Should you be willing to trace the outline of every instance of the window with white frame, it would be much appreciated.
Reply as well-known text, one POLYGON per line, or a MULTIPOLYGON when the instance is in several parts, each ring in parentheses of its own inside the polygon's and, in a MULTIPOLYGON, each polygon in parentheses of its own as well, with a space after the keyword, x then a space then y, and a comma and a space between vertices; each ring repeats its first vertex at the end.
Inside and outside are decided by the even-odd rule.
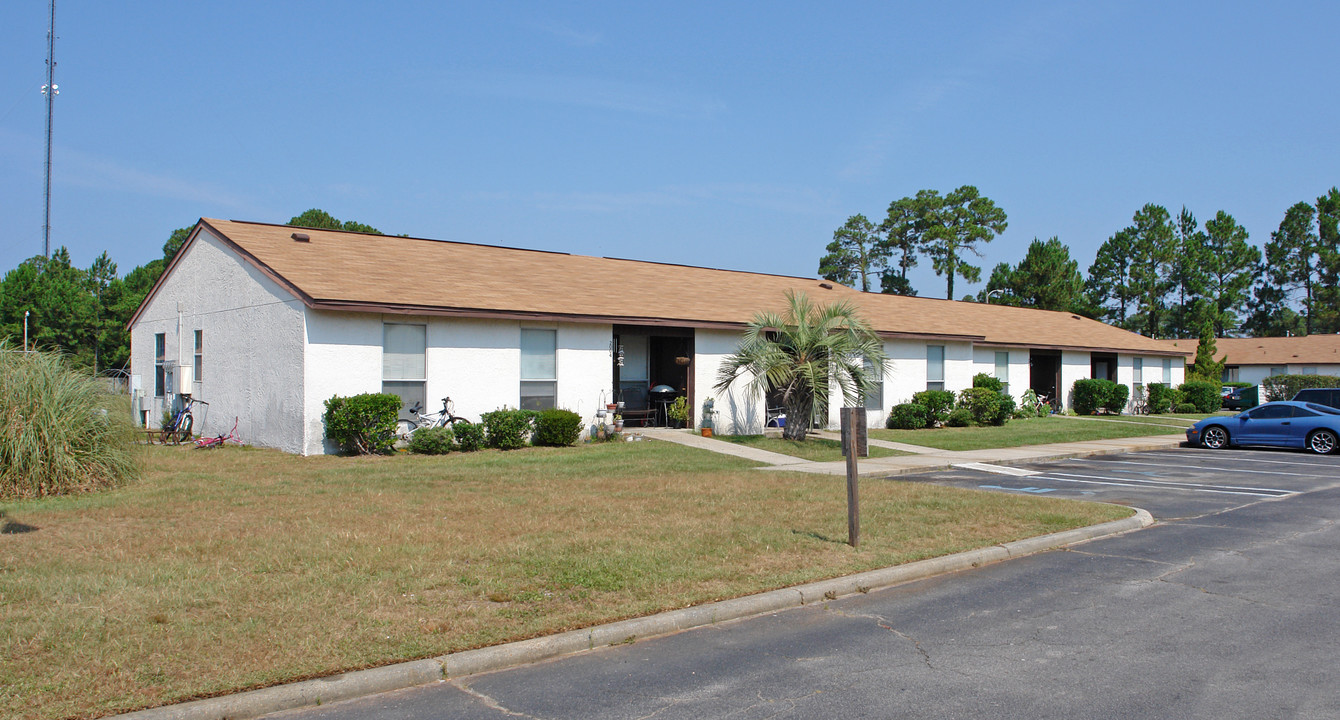
POLYGON ((203 331, 197 328, 194 332, 194 383, 200 383, 203 379, 203 331))
POLYGON ((1240 369, 1238 366, 1226 366, 1221 375, 1221 381, 1226 383, 1229 382, 1238 382, 1240 369))
POLYGON ((1273 376, 1282 375, 1286 374, 1287 370, 1285 367, 1275 366, 1271 366, 1269 369, 1269 376, 1273 376))
POLYGON ((944 376, 945 347, 941 345, 927 345, 927 377, 926 390, 945 390, 944 376))
POLYGON ((1163 370, 1163 382, 1170 386, 1173 384, 1172 375, 1172 358, 1165 358, 1162 360, 1163 370))
POLYGON ((523 328, 521 332, 521 364, 520 409, 537 410, 549 409, 556 406, 556 330, 523 328))
POLYGON ((1002 388, 1001 392, 1006 395, 1009 395, 1009 351, 996 351, 994 355, 995 357, 995 377, 1002 382, 1002 388))
POLYGON ((165 367, 165 333, 154 334, 155 356, 154 397, 165 397, 166 372, 165 367))
POLYGON ((1317 374, 1317 368, 1314 366, 1303 366, 1301 374, 1308 375, 1313 375, 1317 374))
POLYGON ((1144 386, 1143 369, 1143 358, 1136 356, 1133 360, 1133 391, 1132 396, 1135 401, 1139 402, 1143 397, 1144 386))
POLYGON ((868 359, 863 359, 863 371, 873 382, 872 388, 863 394, 863 400, 864 408, 868 410, 883 410, 883 373, 868 359))
POLYGON ((418 324, 384 323, 383 328, 383 374, 382 392, 397 395, 402 403, 400 414, 401 419, 413 419, 408 410, 416 404, 426 407, 426 325, 418 324))

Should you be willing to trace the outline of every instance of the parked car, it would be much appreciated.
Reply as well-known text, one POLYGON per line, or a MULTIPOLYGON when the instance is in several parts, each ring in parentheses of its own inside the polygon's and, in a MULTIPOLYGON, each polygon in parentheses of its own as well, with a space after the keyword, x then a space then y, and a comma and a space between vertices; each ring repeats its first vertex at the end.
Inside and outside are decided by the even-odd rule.
POLYGON ((1307 402, 1319 404, 1340 409, 1340 388, 1307 388, 1299 390, 1291 400, 1295 402, 1307 402))
POLYGON ((1243 409, 1244 405, 1242 394, 1246 388, 1225 386, 1222 391, 1222 400, 1221 407, 1224 409, 1235 410, 1239 410, 1243 409))
POLYGON ((1283 447, 1304 448, 1318 454, 1334 453, 1340 445, 1340 409, 1309 402, 1279 401, 1264 404, 1231 417, 1218 416, 1207 418, 1196 423, 1185 432, 1189 443, 1213 449, 1220 449, 1235 445, 1263 445, 1283 447))

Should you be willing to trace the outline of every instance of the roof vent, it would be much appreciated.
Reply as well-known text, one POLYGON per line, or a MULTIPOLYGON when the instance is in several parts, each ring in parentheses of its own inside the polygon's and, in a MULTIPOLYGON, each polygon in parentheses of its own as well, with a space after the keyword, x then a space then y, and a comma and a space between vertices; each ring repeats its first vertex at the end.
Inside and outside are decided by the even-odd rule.
POLYGON ((833 285, 829 283, 824 282, 820 282, 819 287, 830 290, 833 289, 833 285))
POLYGON ((294 232, 290 235, 294 241, 301 242, 310 242, 310 238, 309 234, 305 233, 294 232))
POLYGON ((1080 316, 1072 314, 1072 316, 1071 314, 1072 319, 1080 320, 1081 319, 1080 316))

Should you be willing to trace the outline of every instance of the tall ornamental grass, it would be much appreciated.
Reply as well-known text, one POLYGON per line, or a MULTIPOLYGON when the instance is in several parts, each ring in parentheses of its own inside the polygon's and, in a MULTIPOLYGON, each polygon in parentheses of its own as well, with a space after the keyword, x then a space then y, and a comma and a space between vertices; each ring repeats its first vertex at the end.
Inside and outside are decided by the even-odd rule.
POLYGON ((22 499, 94 491, 117 486, 137 476, 139 470, 134 449, 135 429, 125 408, 112 408, 118 398, 107 393, 99 380, 70 369, 59 354, 43 352, 21 353, 0 341, 0 499, 22 499))

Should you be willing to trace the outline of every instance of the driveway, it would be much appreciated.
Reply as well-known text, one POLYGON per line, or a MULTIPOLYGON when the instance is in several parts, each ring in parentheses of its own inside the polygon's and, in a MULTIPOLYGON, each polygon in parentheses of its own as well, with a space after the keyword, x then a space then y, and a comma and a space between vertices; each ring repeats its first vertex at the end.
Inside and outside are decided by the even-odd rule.
POLYGON ((1184 449, 1035 464, 1026 477, 964 467, 916 480, 1143 505, 1165 521, 1151 529, 857 596, 526 666, 328 706, 277 714, 287 718, 736 718, 1143 718, 1340 718, 1340 674, 1334 656, 1340 641, 1340 461, 1291 453, 1184 449))

